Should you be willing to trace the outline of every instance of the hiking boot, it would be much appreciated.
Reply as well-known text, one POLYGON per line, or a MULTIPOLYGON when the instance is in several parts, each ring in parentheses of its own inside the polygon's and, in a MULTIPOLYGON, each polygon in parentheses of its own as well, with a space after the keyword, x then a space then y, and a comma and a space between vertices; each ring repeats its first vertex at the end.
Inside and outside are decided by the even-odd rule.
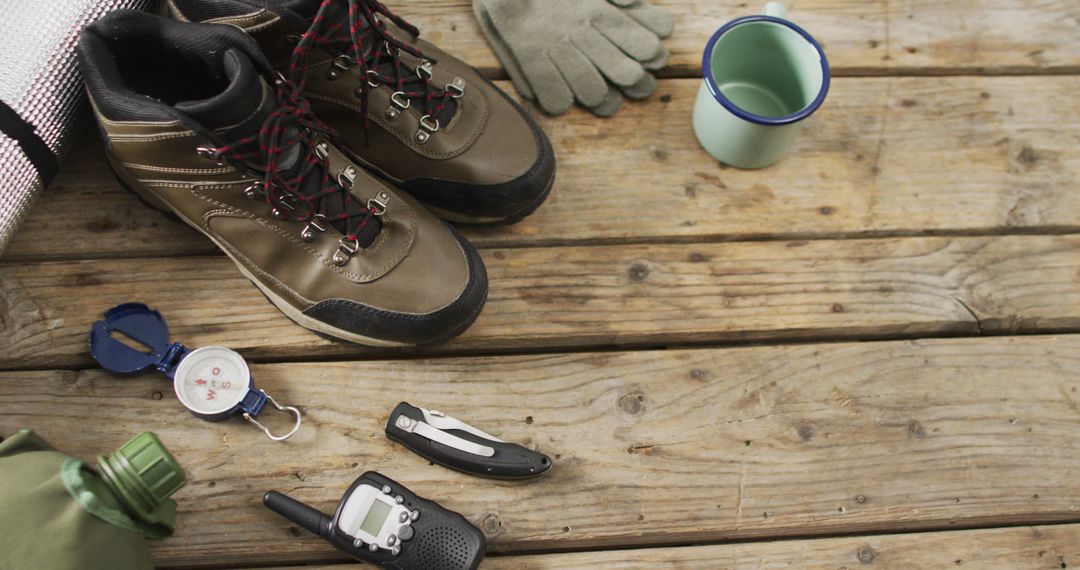
POLYGON ((418 37, 419 31, 375 0, 167 0, 165 8, 176 19, 235 25, 253 36, 275 68, 295 82, 312 104, 315 115, 341 133, 340 146, 353 158, 419 199, 447 220, 469 223, 514 223, 538 208, 548 194, 555 178, 555 157, 548 140, 533 119, 508 96, 464 62, 418 37))
POLYGON ((330 130, 313 116, 308 103, 291 83, 275 74, 251 37, 230 26, 185 23, 135 11, 117 11, 88 26, 77 44, 80 66, 107 148, 107 159, 121 181, 150 204, 174 214, 211 239, 264 294, 291 319, 312 330, 362 344, 392 347, 441 341, 463 332, 478 316, 487 295, 486 271, 476 251, 446 224, 429 213, 406 194, 372 177, 334 146, 330 130))

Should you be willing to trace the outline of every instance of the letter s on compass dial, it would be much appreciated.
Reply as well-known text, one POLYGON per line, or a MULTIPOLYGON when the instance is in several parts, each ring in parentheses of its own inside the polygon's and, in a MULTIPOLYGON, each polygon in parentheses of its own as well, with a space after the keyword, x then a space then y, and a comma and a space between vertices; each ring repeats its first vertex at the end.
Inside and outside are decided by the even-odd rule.
POLYGON ((185 406, 199 414, 214 414, 228 411, 238 404, 249 391, 250 373, 247 364, 239 354, 227 348, 211 346, 197 349, 188 354, 179 364, 174 377, 174 386, 177 396, 185 406))

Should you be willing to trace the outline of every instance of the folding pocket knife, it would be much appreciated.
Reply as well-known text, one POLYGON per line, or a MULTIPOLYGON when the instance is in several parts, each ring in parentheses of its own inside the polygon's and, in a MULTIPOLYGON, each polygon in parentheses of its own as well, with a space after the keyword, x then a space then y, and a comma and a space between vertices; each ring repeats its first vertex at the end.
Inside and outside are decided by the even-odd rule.
POLYGON ((482 477, 502 479, 525 479, 538 477, 550 471, 552 463, 548 456, 513 443, 507 443, 466 423, 437 411, 421 408, 402 402, 394 409, 386 423, 385 431, 389 438, 400 443, 424 458, 452 469, 482 477))

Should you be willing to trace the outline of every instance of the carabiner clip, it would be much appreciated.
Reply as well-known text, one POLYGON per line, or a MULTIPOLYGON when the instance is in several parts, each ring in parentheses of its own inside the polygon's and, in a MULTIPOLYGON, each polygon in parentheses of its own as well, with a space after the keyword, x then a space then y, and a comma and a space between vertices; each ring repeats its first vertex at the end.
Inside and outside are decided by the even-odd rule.
POLYGON ((296 418, 295 424, 289 432, 281 436, 274 435, 271 431, 248 412, 243 413, 244 418, 258 427, 272 440, 280 442, 289 438, 297 432, 301 426, 302 420, 301 412, 296 408, 292 406, 283 406, 277 402, 263 390, 259 390, 277 410, 291 412, 296 418))

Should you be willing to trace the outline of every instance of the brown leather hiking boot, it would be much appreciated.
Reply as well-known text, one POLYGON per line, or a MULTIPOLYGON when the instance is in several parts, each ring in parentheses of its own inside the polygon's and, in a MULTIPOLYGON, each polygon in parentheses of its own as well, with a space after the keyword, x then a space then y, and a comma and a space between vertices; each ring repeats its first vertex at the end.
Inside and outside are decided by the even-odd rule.
POLYGON ((375 0, 167 0, 166 8, 176 19, 235 25, 254 36, 274 67, 301 86, 316 115, 341 133, 342 148, 353 158, 412 194, 449 220, 470 223, 512 223, 535 211, 548 195, 555 177, 555 157, 547 138, 535 122, 511 99, 472 68, 441 49, 419 38, 419 31, 375 0))
POLYGON ((147 202, 176 215, 211 239, 278 308, 299 324, 325 334, 363 344, 393 346, 438 342, 462 333, 478 316, 487 294, 486 270, 474 249, 443 222, 415 203, 412 198, 371 176, 335 147, 330 130, 313 116, 308 103, 291 83, 275 74, 251 38, 234 27, 186 23, 132 11, 117 11, 87 27, 78 44, 81 69, 106 143, 108 160, 120 179, 147 202))

